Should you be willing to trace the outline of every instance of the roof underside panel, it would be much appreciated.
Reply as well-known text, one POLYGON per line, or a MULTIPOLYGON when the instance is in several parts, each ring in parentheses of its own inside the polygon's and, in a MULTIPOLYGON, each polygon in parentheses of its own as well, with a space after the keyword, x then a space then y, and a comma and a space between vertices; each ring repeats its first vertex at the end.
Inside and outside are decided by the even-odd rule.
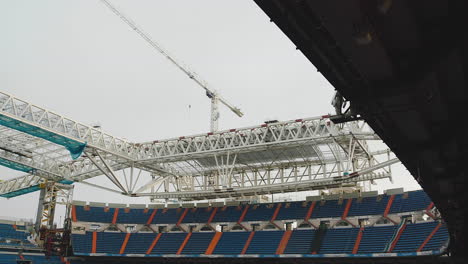
POLYGON ((453 254, 468 254, 465 247, 468 234, 465 217, 468 213, 465 204, 468 199, 466 189, 468 176, 465 164, 468 144, 468 126, 464 125, 468 86, 468 31, 466 31, 468 2, 463 0, 445 1, 428 0, 404 1, 382 1, 364 0, 348 1, 330 0, 326 1, 304 0, 300 1, 254 0, 329 81, 351 104, 396 154, 431 197, 449 224, 453 254))

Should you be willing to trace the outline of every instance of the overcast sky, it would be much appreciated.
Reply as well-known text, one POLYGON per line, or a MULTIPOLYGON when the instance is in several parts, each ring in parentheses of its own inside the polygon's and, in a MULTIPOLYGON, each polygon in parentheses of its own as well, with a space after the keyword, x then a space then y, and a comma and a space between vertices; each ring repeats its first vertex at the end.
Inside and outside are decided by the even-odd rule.
MULTIPOLYGON (((106 132, 137 142, 208 132, 209 128, 210 102, 203 90, 167 60, 153 49, 98 0, 74 1, 52 0, 0 0, 0 90, 87 124, 100 123, 106 132)), ((334 89, 305 57, 252 0, 164 0, 111 0, 115 5, 175 56, 195 71, 226 99, 243 110, 246 115, 241 119, 221 107, 220 129, 257 125, 272 119, 287 120, 321 115, 333 112, 330 102, 334 89)), ((0 198, 0 215, 27 218, 34 217, 38 194, 36 193, 8 200, 0 198)), ((134 200, 77 185, 74 197, 78 200, 131 203, 148 202, 142 199, 134 200)), ((382 179, 376 190, 403 187, 407 190, 419 189, 418 185, 402 165, 394 165, 394 184, 382 179)), ((0 180, 22 174, 8 169, 0 169, 0 180)))

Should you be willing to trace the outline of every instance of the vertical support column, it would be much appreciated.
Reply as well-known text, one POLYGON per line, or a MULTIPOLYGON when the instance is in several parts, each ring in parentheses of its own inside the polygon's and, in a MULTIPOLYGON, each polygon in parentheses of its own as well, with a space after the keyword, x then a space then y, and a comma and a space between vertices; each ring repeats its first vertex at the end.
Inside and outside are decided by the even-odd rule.
POLYGON ((221 232, 216 232, 206 251, 205 250, 205 255, 211 255, 216 247, 223 233, 221 232))
POLYGON ((41 228, 43 216, 44 204, 45 192, 46 192, 45 188, 41 188, 39 197, 38 206, 36 217, 35 229, 38 234, 40 229, 41 228))

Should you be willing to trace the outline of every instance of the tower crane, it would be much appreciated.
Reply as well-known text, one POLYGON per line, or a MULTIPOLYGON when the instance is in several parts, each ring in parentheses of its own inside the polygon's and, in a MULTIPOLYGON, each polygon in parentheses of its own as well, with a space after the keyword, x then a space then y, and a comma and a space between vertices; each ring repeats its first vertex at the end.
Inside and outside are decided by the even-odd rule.
POLYGON ((220 114, 218 106, 220 102, 228 108, 235 114, 240 117, 243 117, 243 112, 238 108, 234 106, 221 97, 217 91, 214 91, 209 88, 207 82, 203 80, 200 76, 178 61, 164 49, 163 49, 161 45, 154 41, 152 38, 121 12, 107 0, 102 0, 100 1, 108 7, 108 8, 137 33, 149 44, 157 51, 167 58, 171 62, 176 66, 183 72, 199 86, 205 90, 207 96, 211 101, 211 110, 210 129, 212 133, 218 130, 218 123, 220 114))

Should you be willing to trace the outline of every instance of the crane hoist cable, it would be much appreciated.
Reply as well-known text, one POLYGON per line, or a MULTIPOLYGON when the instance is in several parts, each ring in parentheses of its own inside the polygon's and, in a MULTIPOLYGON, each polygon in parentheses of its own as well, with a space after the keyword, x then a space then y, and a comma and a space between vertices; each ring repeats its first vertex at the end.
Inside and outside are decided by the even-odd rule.
POLYGON ((164 49, 163 49, 161 45, 153 40, 150 35, 146 33, 139 27, 130 19, 121 12, 113 5, 107 0, 100 0, 105 5, 124 22, 145 40, 149 44, 157 51, 167 58, 171 62, 202 88, 205 90, 207 96, 211 101, 211 118, 210 123, 212 132, 218 130, 218 122, 219 118, 218 103, 220 102, 230 109, 234 113, 241 118, 244 115, 242 111, 228 102, 223 98, 215 91, 208 88, 207 82, 203 80, 200 76, 183 64, 178 61, 164 49))

